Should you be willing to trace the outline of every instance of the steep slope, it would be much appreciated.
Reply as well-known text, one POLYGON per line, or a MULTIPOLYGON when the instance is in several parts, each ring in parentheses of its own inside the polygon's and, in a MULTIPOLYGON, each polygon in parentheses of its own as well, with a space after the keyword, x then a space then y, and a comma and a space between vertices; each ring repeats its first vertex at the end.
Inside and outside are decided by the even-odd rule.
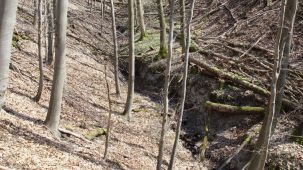
MULTIPOLYGON (((7 99, 5 109, 1 111, 0 120, 0 165, 11 168, 20 169, 154 169, 156 162, 160 124, 160 105, 149 98, 139 94, 135 95, 134 118, 132 122, 128 122, 120 114, 123 110, 126 93, 126 85, 122 76, 122 98, 115 98, 114 89, 110 89, 114 107, 114 115, 112 121, 113 127, 108 160, 102 158, 104 147, 105 137, 101 136, 88 143, 72 136, 64 135, 63 139, 56 139, 43 124, 47 111, 52 79, 52 67, 45 65, 45 85, 41 101, 36 104, 32 99, 37 89, 38 83, 38 63, 36 39, 36 32, 31 22, 34 7, 31 1, 20 1, 16 30, 17 39, 13 50, 9 89, 6 95, 7 99)), ((85 1, 77 0, 70 0, 67 48, 67 78, 62 107, 61 122, 61 127, 83 135, 97 128, 102 128, 106 127, 108 107, 104 76, 104 66, 108 64, 108 68, 110 86, 114 88, 113 67, 109 59, 112 53, 110 27, 110 20, 107 15, 103 21, 100 15, 100 11, 96 10, 89 14, 87 10, 85 1)), ((176 163, 176 169, 198 169, 202 166, 194 161, 189 151, 180 145, 176 163)), ((174 135, 173 130, 168 130, 165 154, 165 162, 167 163, 174 135)))

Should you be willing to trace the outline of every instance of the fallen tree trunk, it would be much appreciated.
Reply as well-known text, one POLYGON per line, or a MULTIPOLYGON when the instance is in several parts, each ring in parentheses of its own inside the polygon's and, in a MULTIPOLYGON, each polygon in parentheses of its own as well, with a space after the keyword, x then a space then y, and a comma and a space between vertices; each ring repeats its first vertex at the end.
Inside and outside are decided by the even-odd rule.
POLYGON ((243 106, 235 106, 224 104, 207 101, 204 105, 207 108, 211 110, 218 111, 216 112, 229 113, 234 113, 251 114, 262 114, 266 111, 265 110, 263 107, 259 107, 243 106))
MULTIPOLYGON (((190 57, 189 60, 189 62, 194 64, 206 70, 219 78, 232 82, 235 86, 239 86, 252 91, 263 96, 268 97, 270 96, 270 92, 268 90, 258 86, 248 81, 244 78, 240 76, 233 73, 231 73, 225 70, 224 71, 214 66, 210 66, 210 65, 202 61, 197 60, 192 57, 190 57)), ((283 101, 284 106, 288 107, 286 108, 295 109, 297 105, 297 104, 289 100, 284 98, 283 101)))

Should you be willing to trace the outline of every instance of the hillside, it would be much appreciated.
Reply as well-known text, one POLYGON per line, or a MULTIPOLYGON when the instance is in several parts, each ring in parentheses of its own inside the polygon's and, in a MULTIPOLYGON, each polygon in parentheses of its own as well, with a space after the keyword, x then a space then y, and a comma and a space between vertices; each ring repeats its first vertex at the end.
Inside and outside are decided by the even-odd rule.
MULTIPOLYGON (((113 106, 112 131, 108 159, 103 159, 105 139, 104 133, 90 141, 80 139, 72 135, 65 134, 59 139, 52 134, 43 123, 47 113, 53 75, 53 66, 44 65, 44 88, 41 100, 37 103, 32 100, 38 88, 39 73, 37 48, 37 30, 32 23, 34 4, 27 0, 19 2, 16 26, 14 32, 14 38, 10 69, 10 77, 5 106, 0 113, 0 168, 5 167, 13 169, 136 169, 155 169, 158 153, 158 145, 161 131, 162 111, 162 92, 164 81, 165 59, 157 58, 159 42, 159 20, 154 13, 157 9, 154 1, 145 1, 145 19, 148 35, 145 41, 136 41, 136 79, 133 118, 130 123, 122 114, 127 96, 127 42, 127 4, 116 0, 118 39, 120 46, 120 65, 121 97, 115 96, 112 36, 111 29, 110 6, 105 7, 105 18, 101 17, 98 0, 95 8, 91 13, 85 0, 69 0, 67 43, 67 77, 63 100, 60 127, 86 137, 96 130, 102 130, 106 128, 109 109, 105 77, 107 71, 110 88, 110 94, 113 106)), ((223 71, 233 73, 246 78, 252 83, 266 89, 270 88, 272 63, 274 54, 275 37, 278 27, 279 5, 277 1, 270 7, 264 7, 256 1, 221 1, 217 4, 207 1, 197 0, 194 13, 192 33, 191 57, 223 71), (239 61, 236 65, 230 61, 239 61)), ((224 88, 221 88, 222 80, 191 63, 181 138, 176 158, 175 169, 217 169, 246 139, 247 132, 262 121, 263 114, 225 114, 205 109, 203 104, 208 100, 235 105, 267 107, 268 98, 239 86, 223 81, 224 88), (203 148, 204 134, 208 134, 208 145, 203 148), (200 161, 201 145, 204 150, 204 158, 200 161), (205 125, 209 131, 205 132, 205 125)), ((290 139, 303 121, 303 71, 302 4, 300 4, 295 26, 290 65, 291 72, 286 87, 286 97, 297 104, 297 108, 289 110, 285 109, 279 119, 275 133, 272 137, 267 165, 268 168, 275 167, 282 169, 299 169, 303 167, 303 145, 290 139)), ((182 66, 181 47, 178 41, 174 47, 174 52, 170 97, 171 101, 169 128, 166 134, 164 156, 164 167, 167 168, 174 139, 177 119, 175 113, 181 94, 182 66)), ((249 158, 257 138, 256 135, 233 160, 225 169, 240 169, 249 158)), ((165 5, 165 14, 169 15, 169 7, 165 5)), ((180 30, 180 23, 176 22, 176 32, 180 30)), ((179 41, 178 33, 174 38, 179 41)))

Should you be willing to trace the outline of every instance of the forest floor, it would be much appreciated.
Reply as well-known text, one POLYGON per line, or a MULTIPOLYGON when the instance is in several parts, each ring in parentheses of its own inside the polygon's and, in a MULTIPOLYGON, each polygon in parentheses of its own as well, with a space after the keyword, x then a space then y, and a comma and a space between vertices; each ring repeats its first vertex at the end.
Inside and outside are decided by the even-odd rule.
MULTIPOLYGON (((32 23, 33 17, 33 6, 32 1, 22 0, 19 6, 12 59, 12 64, 5 108, 0 113, 0 166, 16 169, 155 169, 161 125, 161 104, 158 100, 160 96, 156 91, 140 90, 135 94, 133 114, 133 118, 130 123, 122 114, 126 98, 127 86, 126 81, 122 74, 120 76, 122 91, 120 99, 115 96, 113 68, 110 59, 113 55, 111 29, 110 8, 107 7, 105 16, 102 20, 98 3, 97 8, 90 13, 84 0, 70 0, 68 16, 69 22, 67 41, 67 78, 63 100, 60 127, 67 129, 84 136, 97 129, 106 128, 109 109, 104 71, 107 71, 113 107, 112 130, 112 136, 107 160, 103 159, 105 136, 101 135, 90 142, 84 141, 73 136, 64 135, 62 139, 56 139, 43 124, 47 112, 50 95, 53 67, 48 65, 44 66, 45 78, 44 89, 41 100, 37 103, 33 101, 38 85, 38 79, 37 32, 32 23)), ((278 3, 269 8, 261 8, 259 4, 246 5, 247 0, 236 4, 231 1, 222 0, 220 4, 225 4, 225 8, 219 5, 220 9, 210 1, 197 1, 193 27, 193 40, 198 46, 227 56, 236 58, 242 54, 228 47, 226 41, 239 42, 251 45, 259 40, 257 47, 273 49, 275 33, 277 29, 278 3), (208 9, 219 10, 206 17, 208 9)), ((196 132, 203 130, 203 110, 190 108, 200 106, 208 88, 203 87, 207 82, 198 83, 189 86, 186 110, 190 110, 185 113, 184 125, 176 161, 176 169, 194 169, 215 168, 237 149, 244 139, 245 133, 252 126, 262 120, 262 116, 249 116, 212 114, 210 130, 210 144, 206 151, 206 159, 202 162, 198 162, 196 150, 191 145, 198 146, 190 140, 196 132)), ((303 162, 303 146, 291 141, 289 137, 298 123, 303 121, 303 110, 297 110, 283 115, 279 120, 276 132, 272 139, 269 160, 279 166, 284 167, 303 162)), ((248 57, 246 65, 231 65, 225 60, 207 55, 201 55, 193 53, 194 57, 248 78, 252 78, 253 82, 265 88, 269 88, 270 78, 269 71, 264 72, 257 63, 248 57), (262 71, 250 70, 244 68, 255 68, 262 71)), ((302 22, 297 23, 295 29, 294 38, 295 46, 291 58, 291 68, 302 74, 303 63, 302 56, 302 22)), ((125 44, 127 36, 126 26, 127 18, 126 4, 117 3, 117 27, 119 32, 118 37, 120 44, 125 44)), ((148 29, 158 29, 157 16, 152 13, 157 11, 153 1, 146 1, 146 21, 148 29)), ((168 163, 174 136, 175 121, 171 121, 170 127, 167 133, 165 147, 164 164, 165 168, 168 163)), ((297 77, 292 77, 290 91, 294 99, 302 103, 303 100, 296 89, 302 89, 303 85, 302 80, 292 81, 297 77)), ((229 168, 237 169, 240 164, 247 160, 251 152, 251 145, 235 158, 229 168)), ((261 62, 271 62, 272 50, 260 51, 254 49, 248 52, 259 58, 261 62)), ((236 49, 246 51, 247 47, 242 46, 236 49)), ((122 66, 120 72, 125 73, 126 66, 122 66)), ((239 95, 247 93, 244 89, 239 95)), ((181 64, 178 58, 174 62, 181 64)), ((123 57, 120 63, 125 64, 123 57)), ((144 83, 138 82, 137 87, 144 83)), ((217 81, 211 80, 209 84, 217 81)), ((176 50, 180 51, 179 45, 176 50)))
MULTIPOLYGON (((44 66, 45 81, 42 99, 37 103, 33 101, 38 85, 38 63, 36 37, 37 32, 32 23, 33 6, 32 1, 20 1, 16 30, 21 37, 13 50, 9 88, 7 94, 5 109, 0 112, 0 166, 16 169, 155 169, 161 125, 160 104, 143 95, 136 93, 134 101, 133 117, 130 123, 122 115, 127 91, 125 79, 121 76, 122 93, 120 98, 115 97, 113 74, 113 67, 107 55, 111 53, 112 47, 104 39, 111 39, 110 20, 102 20, 100 11, 88 12, 85 1, 71 0, 69 8, 69 27, 67 43, 67 80, 63 100, 60 127, 70 130, 80 135, 84 135, 95 129, 107 127, 108 108, 107 92, 105 83, 104 66, 108 64, 108 77, 113 107, 112 130, 107 161, 103 159, 105 135, 98 137, 89 143, 71 136, 64 135, 62 139, 56 139, 43 124, 47 112, 50 95, 52 75, 52 67, 44 66)), ((176 169, 201 169, 202 165, 194 161, 189 150, 180 145, 176 161, 176 169)), ((172 130, 168 130, 164 158, 165 167, 169 159, 169 155, 175 134, 172 130)))

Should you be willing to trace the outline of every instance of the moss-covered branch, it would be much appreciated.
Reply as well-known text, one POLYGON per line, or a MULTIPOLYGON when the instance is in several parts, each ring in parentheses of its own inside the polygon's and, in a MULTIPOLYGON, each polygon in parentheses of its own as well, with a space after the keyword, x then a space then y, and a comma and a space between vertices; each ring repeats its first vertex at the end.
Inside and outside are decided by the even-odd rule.
POLYGON ((235 106, 224 104, 207 101, 204 105, 207 108, 211 110, 218 111, 216 112, 231 113, 237 113, 248 114, 259 113, 261 114, 265 112, 265 109, 263 107, 259 107, 243 106, 235 106))
MULTIPOLYGON (((194 64, 206 70, 210 73, 217 77, 233 83, 235 86, 239 86, 252 91, 263 96, 268 97, 270 96, 270 92, 266 89, 263 88, 248 81, 245 78, 225 70, 221 70, 218 68, 214 66, 210 66, 210 65, 202 61, 199 61, 193 58, 193 57, 189 57, 189 62, 194 64)), ((283 104, 289 108, 295 108, 297 104, 287 99, 283 99, 283 104)))

